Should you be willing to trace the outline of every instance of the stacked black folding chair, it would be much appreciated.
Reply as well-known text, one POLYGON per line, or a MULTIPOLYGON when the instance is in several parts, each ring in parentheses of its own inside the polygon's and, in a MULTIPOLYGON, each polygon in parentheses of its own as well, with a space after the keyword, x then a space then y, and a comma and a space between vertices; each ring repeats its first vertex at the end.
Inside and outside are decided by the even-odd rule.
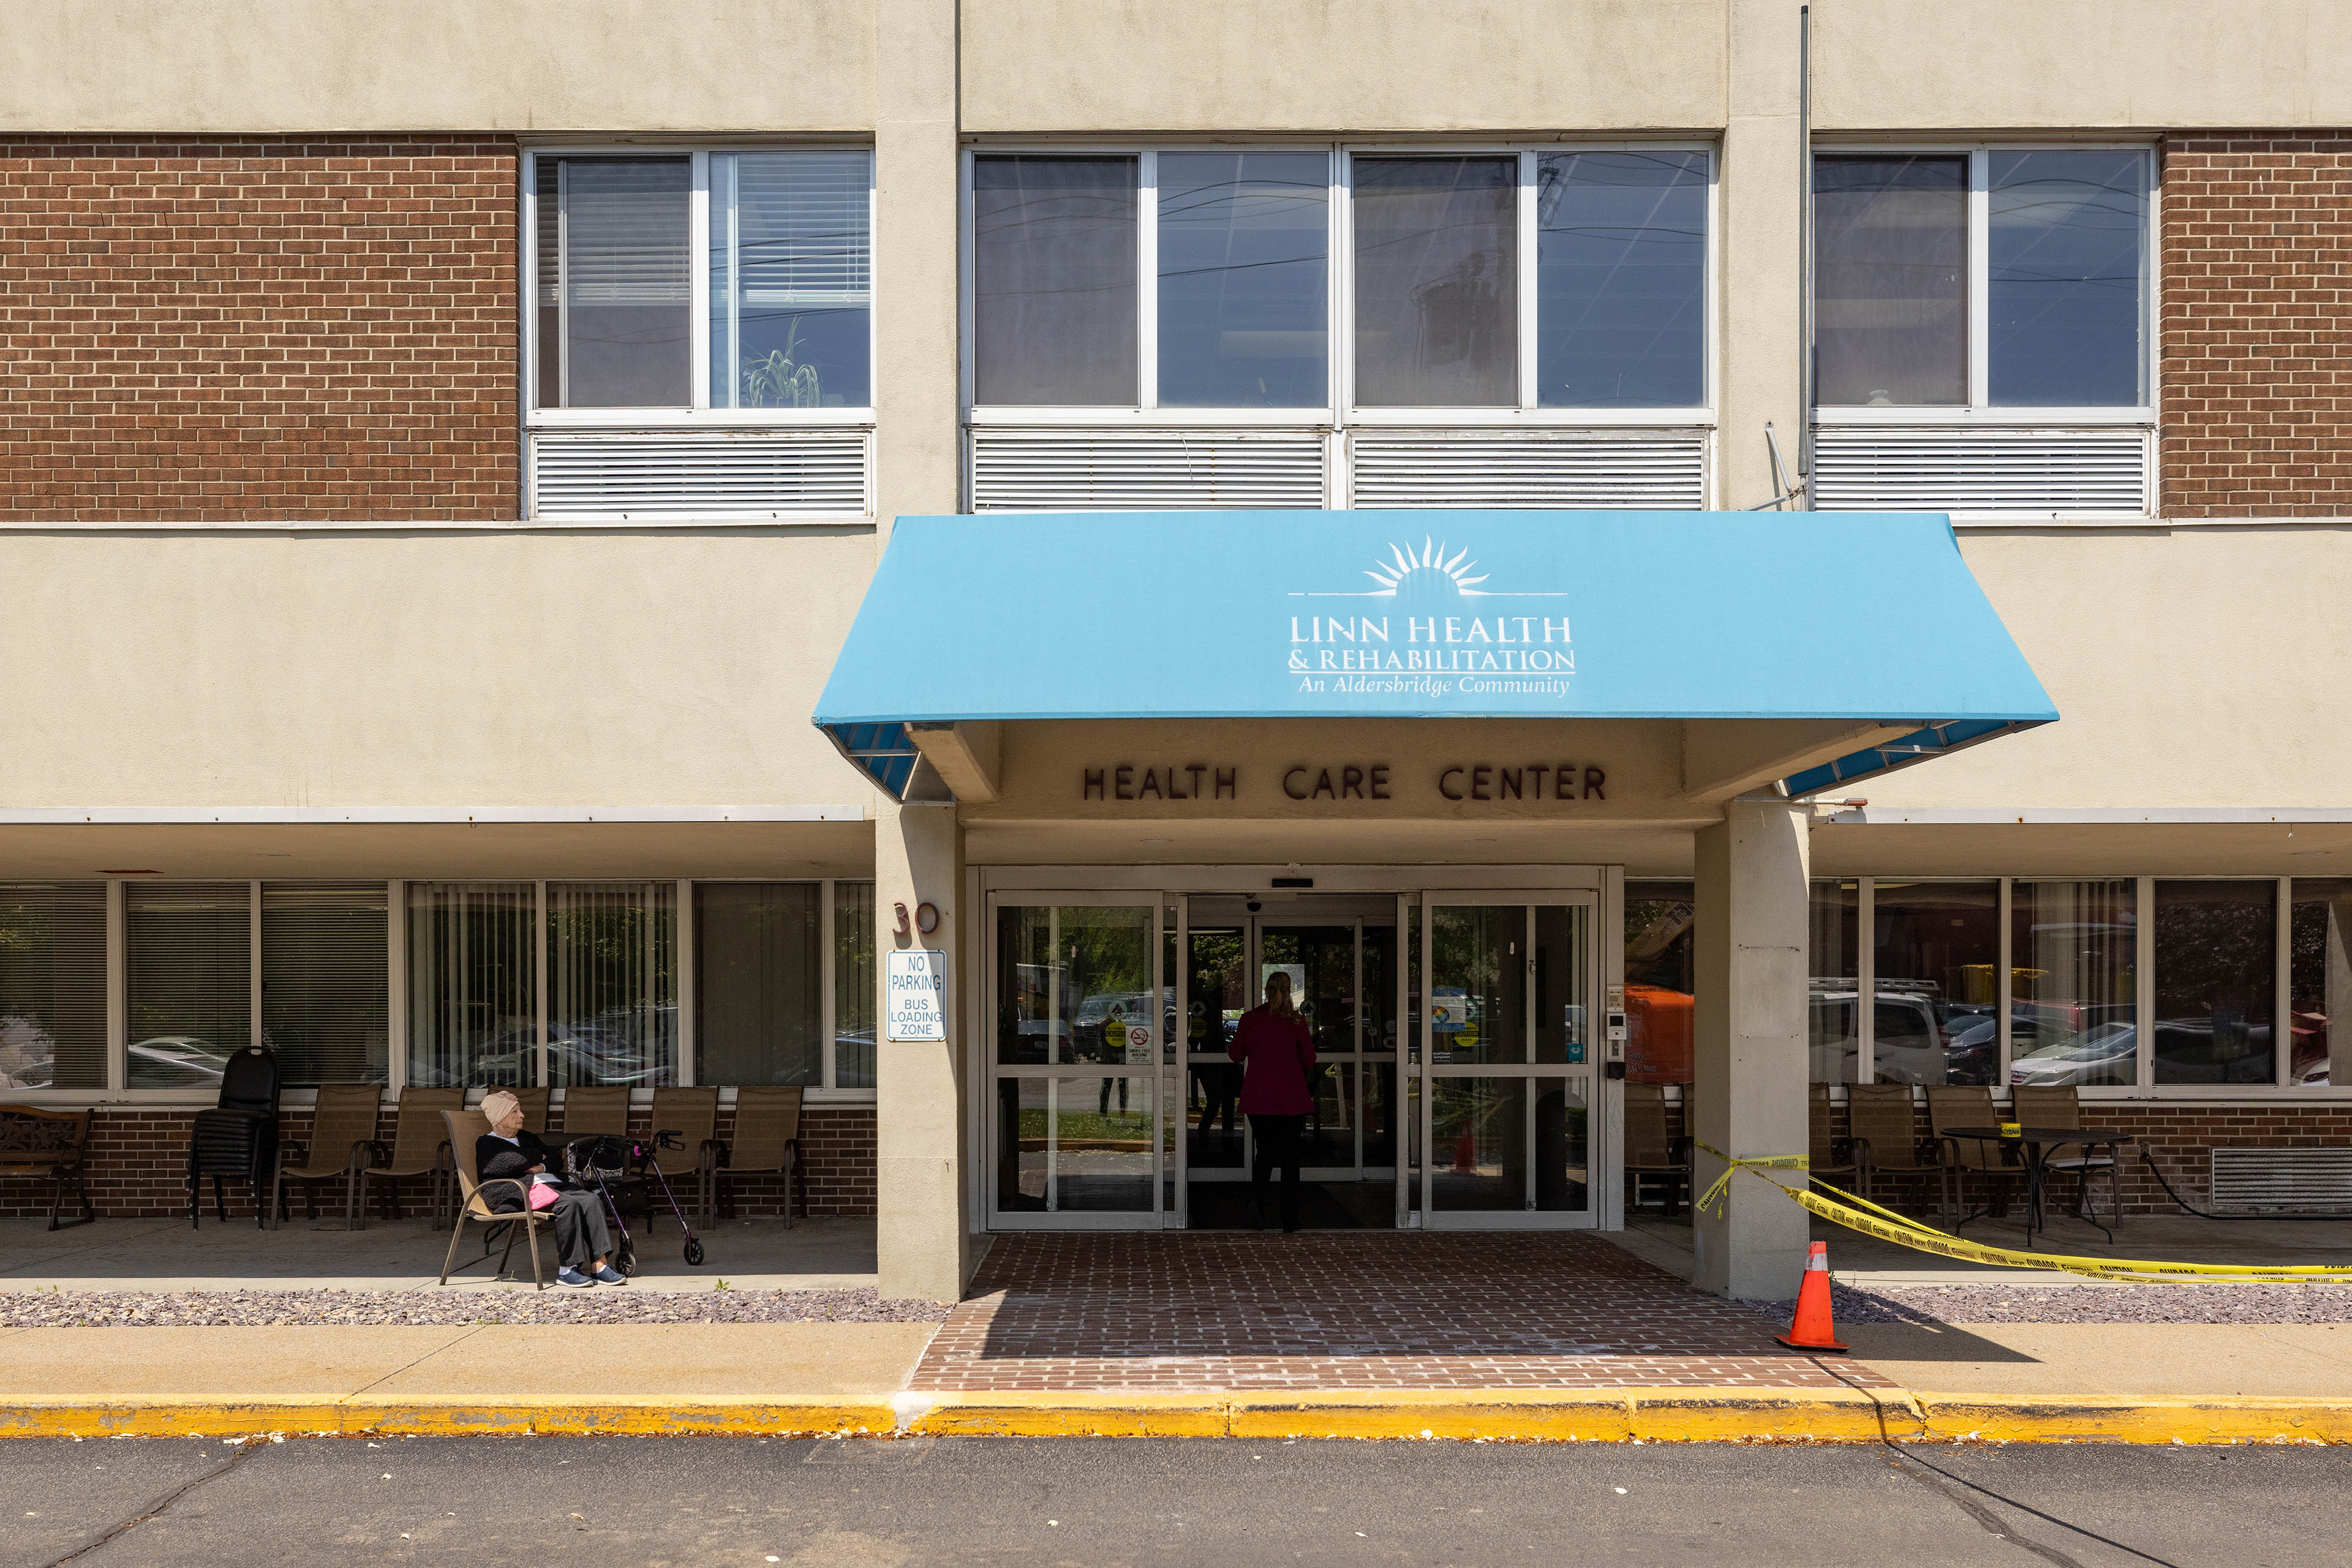
POLYGON ((279 1121, 280 1074, 273 1051, 250 1047, 233 1054, 225 1068, 216 1108, 197 1112, 188 1156, 187 1179, 192 1228, 200 1223, 200 1184, 203 1175, 212 1175, 217 1215, 225 1223, 227 1218, 222 1178, 231 1174, 244 1177, 251 1184, 257 1224, 268 1225, 269 1175, 275 1167, 279 1121))

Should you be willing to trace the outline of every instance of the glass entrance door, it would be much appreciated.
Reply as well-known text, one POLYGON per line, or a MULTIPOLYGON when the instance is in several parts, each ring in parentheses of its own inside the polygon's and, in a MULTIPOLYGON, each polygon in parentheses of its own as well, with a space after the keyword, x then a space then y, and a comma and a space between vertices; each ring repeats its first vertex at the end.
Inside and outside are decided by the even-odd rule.
POLYGON ((1161 1056, 1174 1003, 1164 978, 1163 913, 1156 895, 1094 894, 994 905, 992 998, 995 1024, 990 1074, 993 1173, 989 1207, 992 1228, 1142 1228, 1158 1225, 1172 1190, 1162 1173, 1172 1168, 1161 1110, 1161 1056))
POLYGON ((1269 975, 1285 973, 1318 1048, 1301 1175, 1308 1189, 1306 1219, 1310 1228, 1392 1226, 1396 1222, 1399 955, 1398 899, 1391 895, 1307 895, 1286 899, 1200 896, 1189 900, 1180 979, 1187 1047, 1178 1116, 1182 1127, 1186 1220, 1194 1227, 1213 1228, 1251 1223, 1246 1187, 1255 1147, 1238 1101, 1244 1074, 1226 1051, 1243 1013, 1263 1002, 1269 975))
POLYGON ((1547 895, 1538 902, 1489 893, 1433 893, 1423 901, 1420 949, 1427 963, 1418 1063, 1421 1211, 1431 1228, 1580 1227, 1593 1225, 1592 1181, 1602 1120, 1592 1115, 1599 1050, 1593 1031, 1593 976, 1598 962, 1594 902, 1591 894, 1547 895))

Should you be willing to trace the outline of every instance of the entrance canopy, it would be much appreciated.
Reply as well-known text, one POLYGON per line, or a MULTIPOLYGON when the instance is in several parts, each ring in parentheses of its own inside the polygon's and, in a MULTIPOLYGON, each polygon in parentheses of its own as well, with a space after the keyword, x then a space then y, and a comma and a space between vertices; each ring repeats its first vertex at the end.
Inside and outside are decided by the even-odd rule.
POLYGON ((983 721, 1103 719, 1473 718, 1850 721, 1904 729, 1902 735, 1782 781, 1794 795, 1828 787, 2057 718, 2051 701, 1968 569, 1947 518, 1930 515, 1488 510, 1003 514, 899 518, 814 718, 886 791, 906 797, 920 755, 909 729, 983 721))

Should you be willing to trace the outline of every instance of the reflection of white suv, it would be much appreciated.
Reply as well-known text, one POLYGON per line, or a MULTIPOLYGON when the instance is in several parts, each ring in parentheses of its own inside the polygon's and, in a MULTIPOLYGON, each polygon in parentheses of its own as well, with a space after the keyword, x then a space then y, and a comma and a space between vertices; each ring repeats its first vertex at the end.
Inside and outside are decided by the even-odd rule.
POLYGON ((2129 1084, 2137 1080, 2137 1028, 2133 1024, 2108 1021, 2017 1057, 2011 1064, 2011 1084, 2039 1087, 2129 1084))

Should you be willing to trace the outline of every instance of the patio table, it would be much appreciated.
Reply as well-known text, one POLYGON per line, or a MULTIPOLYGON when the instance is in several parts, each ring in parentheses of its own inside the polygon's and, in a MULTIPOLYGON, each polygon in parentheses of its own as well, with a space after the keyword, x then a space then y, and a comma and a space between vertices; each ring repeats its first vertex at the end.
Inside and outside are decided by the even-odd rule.
MULTIPOLYGON (((2029 1186, 2025 1244, 2030 1247, 2035 1229, 2044 1229, 2043 1199, 2049 1150, 2077 1143, 2090 1149, 2105 1146, 2113 1158, 2120 1159, 2119 1145, 2134 1142, 2133 1137, 2108 1130, 2021 1127, 2012 1132, 1997 1126, 1946 1128, 1938 1136, 2001 1144, 2005 1151, 2021 1149, 2029 1186)), ((1980 1210, 1964 1216, 1955 1226, 1955 1232, 1970 1220, 1987 1215, 1990 1210, 1980 1210)), ((2113 1231, 2091 1218, 2090 1222, 2112 1242, 2113 1231)))

